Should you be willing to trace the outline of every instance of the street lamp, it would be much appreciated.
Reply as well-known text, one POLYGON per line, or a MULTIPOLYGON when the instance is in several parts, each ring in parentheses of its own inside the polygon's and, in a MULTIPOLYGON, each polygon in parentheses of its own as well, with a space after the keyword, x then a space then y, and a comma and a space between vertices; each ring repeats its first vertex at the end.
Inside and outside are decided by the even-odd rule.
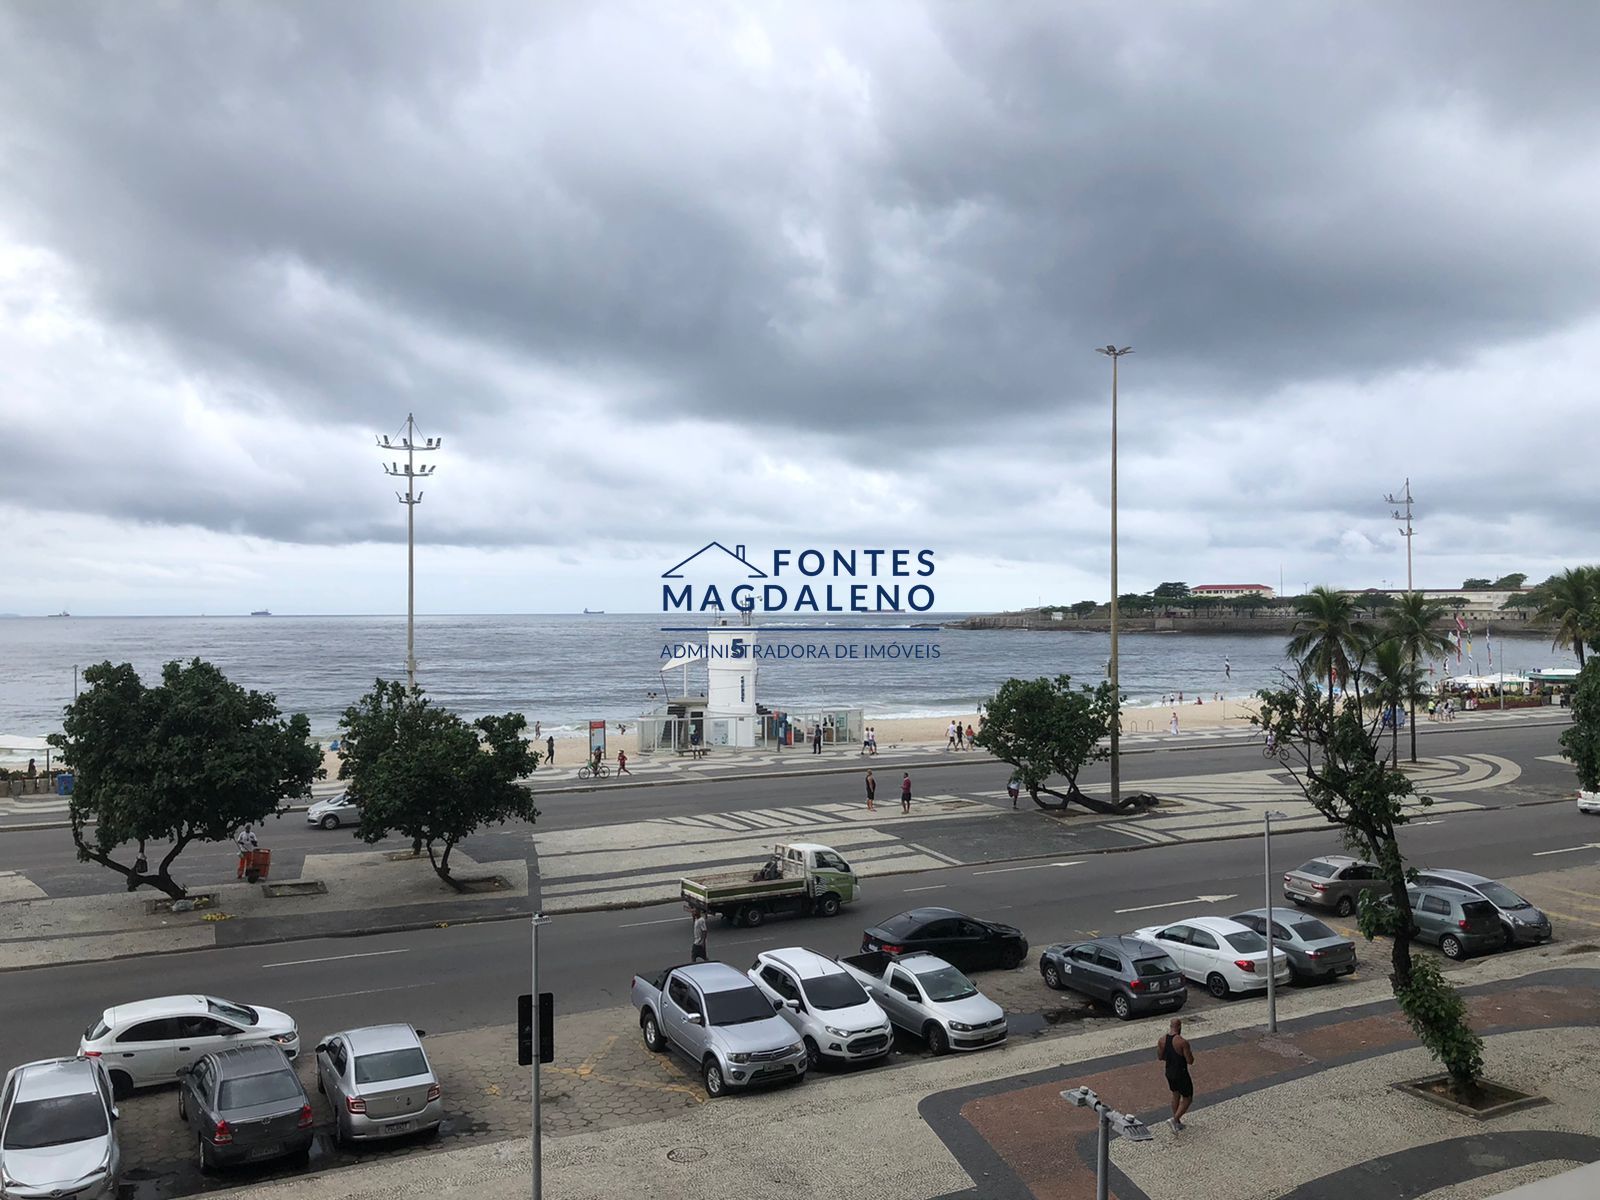
POLYGON ((551 919, 541 912, 535 912, 531 919, 531 957, 532 1017, 531 1039, 532 1049, 531 1114, 531 1149, 532 1153, 531 1190, 532 1200, 542 1200, 542 1124, 541 1107, 540 1052, 542 1032, 540 1028, 541 1011, 539 983, 539 929, 551 919))
POLYGON ((1110 499, 1111 533, 1110 577, 1111 589, 1110 614, 1110 647, 1109 678, 1116 707, 1110 733, 1110 779, 1112 804, 1120 806, 1120 760, 1119 756, 1121 704, 1119 677, 1118 644, 1119 611, 1118 600, 1118 484, 1117 461, 1118 373, 1118 362, 1121 357, 1133 352, 1131 347, 1117 348, 1113 343, 1097 348, 1097 352, 1110 357, 1113 365, 1111 420, 1111 482, 1110 499))
POLYGON ((1153 1141, 1151 1130, 1135 1116, 1116 1111, 1101 1101, 1095 1092, 1086 1087, 1078 1087, 1060 1092, 1061 1096, 1075 1106, 1092 1108, 1098 1116, 1098 1138, 1096 1168, 1096 1200, 1108 1200, 1109 1178, 1109 1136, 1114 1125, 1118 1133, 1132 1141, 1153 1141))
POLYGON ((1271 824, 1274 819, 1287 820, 1290 814, 1274 810, 1264 812, 1264 877, 1266 932, 1268 954, 1266 963, 1267 983, 1268 1033, 1277 1033, 1274 954, 1275 950, 1273 903, 1273 877, 1270 842, 1271 824))

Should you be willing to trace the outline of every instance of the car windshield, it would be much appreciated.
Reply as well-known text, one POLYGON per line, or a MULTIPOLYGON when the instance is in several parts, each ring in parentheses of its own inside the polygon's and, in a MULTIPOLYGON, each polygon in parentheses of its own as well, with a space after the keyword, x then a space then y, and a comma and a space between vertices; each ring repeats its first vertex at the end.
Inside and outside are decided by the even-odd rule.
POLYGON ((726 1026, 757 1021, 773 1017, 774 1011, 772 1004, 754 985, 725 991, 713 992, 706 995, 708 1023, 715 1026, 726 1026))
POLYGON ((1234 949, 1242 953, 1260 952, 1266 950, 1266 942, 1262 936, 1250 930, 1242 930, 1235 932, 1228 932, 1223 935, 1234 949))
POLYGON ((357 1084, 374 1083, 427 1074, 429 1070, 426 1060, 420 1048, 411 1047, 357 1056, 355 1060, 355 1080, 357 1084))
POLYGON ((1333 938, 1337 936, 1331 928, 1315 918, 1301 918, 1291 922, 1291 930, 1301 939, 1307 941, 1315 941, 1333 938))
POLYGON ((1152 978, 1177 973, 1177 968, 1173 960, 1166 956, 1136 960, 1136 965, 1138 973, 1141 978, 1152 978))
POLYGON ((931 972, 919 974, 918 979, 931 1002, 950 1002, 965 999, 977 994, 977 989, 960 971, 952 967, 946 967, 931 972))
POLYGON ((895 938, 903 938, 911 936, 920 930, 924 923, 910 914, 901 914, 884 921, 879 927, 883 932, 895 938))
POLYGON ((1336 868, 1333 864, 1318 860, 1311 860, 1297 869, 1297 873, 1324 878, 1330 878, 1335 874, 1336 868))
POLYGON ((107 1115, 102 1101, 91 1093, 19 1102, 14 1107, 5 1128, 3 1147, 9 1150, 28 1150, 67 1144, 105 1136, 108 1132, 107 1115))
POLYGON ((305 1095, 293 1070, 282 1070, 267 1073, 223 1080, 219 1096, 219 1108, 225 1111, 232 1111, 279 1102, 300 1099, 305 1095))
POLYGON ((1529 906, 1529 902, 1500 883, 1489 881, 1473 885, 1477 891, 1489 901, 1501 909, 1511 909, 1529 906))
POLYGON ((856 1006, 866 1003, 868 998, 860 985, 852 978, 846 975, 830 975, 805 980, 804 988, 807 998, 812 1006, 820 1010, 832 1010, 856 1006))
POLYGON ((206 1001, 208 1010, 213 1014, 234 1022, 252 1026, 258 1023, 259 1017, 255 1010, 248 1007, 209 996, 206 1001))

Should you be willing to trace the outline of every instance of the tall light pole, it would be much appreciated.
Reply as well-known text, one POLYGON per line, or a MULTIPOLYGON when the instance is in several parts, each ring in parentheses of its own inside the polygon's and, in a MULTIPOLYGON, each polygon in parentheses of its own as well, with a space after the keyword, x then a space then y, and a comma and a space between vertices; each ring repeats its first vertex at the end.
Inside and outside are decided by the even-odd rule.
POLYGON ((1111 485, 1110 494, 1111 528, 1110 580, 1111 588, 1110 615, 1110 656, 1108 672, 1116 708, 1110 732, 1110 782, 1112 803, 1120 806, 1120 694, 1118 644, 1119 618, 1118 591, 1118 470, 1117 466, 1118 392, 1118 362, 1121 357, 1133 352, 1131 347, 1118 348, 1112 343, 1096 351, 1111 358, 1113 366, 1111 418, 1111 485))
POLYGON ((1275 937, 1274 932, 1272 866, 1270 843, 1272 819, 1287 820, 1289 815, 1281 811, 1269 810, 1264 813, 1264 858, 1265 874, 1264 879, 1266 919, 1267 959, 1266 965, 1267 979, 1268 1033, 1277 1033, 1276 997, 1275 992, 1275 937))
POLYGON ((416 692, 416 664, 414 652, 414 509, 422 501, 422 492, 414 490, 416 481, 431 476, 435 470, 433 465, 416 466, 415 453, 438 449, 442 444, 442 438, 429 438, 419 443, 413 414, 409 414, 401 429, 400 440, 393 443, 387 435, 378 439, 378 447, 386 449, 405 449, 406 463, 393 462, 382 467, 387 475, 406 478, 406 493, 396 493, 397 500, 407 507, 407 533, 408 541, 407 586, 408 591, 406 668, 409 691, 416 692))
POLYGON ((1414 534, 1412 523, 1412 509, 1413 499, 1409 489, 1409 480, 1407 476, 1402 495, 1385 495, 1385 501, 1390 504, 1403 507, 1403 512, 1398 506, 1393 512, 1393 518, 1404 526, 1399 534, 1406 539, 1407 557, 1407 593, 1414 591, 1412 568, 1412 541, 1414 534))
POLYGON ((531 1036, 533 1051, 531 1090, 531 1141, 532 1163, 531 1192, 532 1200, 542 1200, 542 1130, 540 1073, 542 1036, 540 1025, 541 1011, 538 974, 539 958, 539 929, 551 919, 539 912, 532 915, 531 924, 531 951, 532 1023, 531 1036))

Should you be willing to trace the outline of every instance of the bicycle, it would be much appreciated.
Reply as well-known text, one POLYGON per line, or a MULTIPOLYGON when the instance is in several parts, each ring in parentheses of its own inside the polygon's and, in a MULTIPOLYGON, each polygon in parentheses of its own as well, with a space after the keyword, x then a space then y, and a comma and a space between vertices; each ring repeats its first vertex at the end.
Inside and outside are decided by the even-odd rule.
POLYGON ((587 780, 591 778, 608 778, 610 773, 609 768, 603 764, 597 767, 591 764, 587 764, 579 769, 576 777, 580 780, 587 780))
POLYGON ((1265 739, 1262 749, 1263 758, 1277 760, 1280 756, 1280 748, 1276 739, 1270 736, 1265 739))

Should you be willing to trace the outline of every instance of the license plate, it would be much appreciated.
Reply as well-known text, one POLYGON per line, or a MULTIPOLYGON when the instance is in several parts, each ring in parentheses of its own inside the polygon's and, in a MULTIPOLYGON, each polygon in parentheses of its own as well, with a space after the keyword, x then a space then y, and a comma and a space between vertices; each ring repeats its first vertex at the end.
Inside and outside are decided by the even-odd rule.
POLYGON ((412 1126, 412 1121, 409 1119, 389 1123, 384 1127, 387 1132, 401 1132, 409 1130, 412 1126))
POLYGON ((1308 894, 1290 889, 1286 889, 1287 895, 1294 899, 1306 900, 1308 901, 1313 898, 1308 894))
POLYGON ((980 1040, 985 1041, 992 1041, 1004 1036, 1005 1030, 993 1030, 984 1033, 980 1036, 980 1040))
POLYGON ((282 1151, 282 1146, 277 1144, 255 1148, 249 1151, 246 1158, 252 1161, 277 1157, 282 1151))
POLYGON ((1161 998, 1160 1004, 1164 1006, 1175 1005, 1179 1002, 1179 998, 1175 996, 1161 998))

